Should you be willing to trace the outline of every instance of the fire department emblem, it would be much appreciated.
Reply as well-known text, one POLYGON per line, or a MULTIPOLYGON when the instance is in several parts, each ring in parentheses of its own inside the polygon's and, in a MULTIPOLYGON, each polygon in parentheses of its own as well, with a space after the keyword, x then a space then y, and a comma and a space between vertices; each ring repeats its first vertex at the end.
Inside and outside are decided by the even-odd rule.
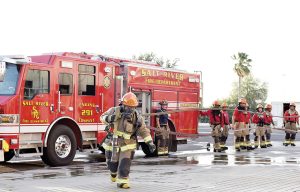
POLYGON ((105 76, 103 80, 103 85, 105 89, 106 87, 106 89, 110 87, 111 81, 109 77, 107 76, 105 76))
POLYGON ((35 119, 39 119, 40 117, 38 116, 40 116, 39 112, 34 105, 31 112, 32 117, 35 119))

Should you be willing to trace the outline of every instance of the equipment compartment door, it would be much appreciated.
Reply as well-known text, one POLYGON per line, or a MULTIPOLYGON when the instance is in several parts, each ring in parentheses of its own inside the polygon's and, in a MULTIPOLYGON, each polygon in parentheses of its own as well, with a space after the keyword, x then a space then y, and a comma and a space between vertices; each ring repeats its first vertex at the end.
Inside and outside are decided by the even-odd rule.
MULTIPOLYGON (((151 93, 149 92, 134 92, 136 95, 138 99, 139 103, 138 108, 137 106, 137 110, 138 110, 140 114, 146 114, 152 112, 150 111, 151 107, 151 93)), ((146 126, 150 126, 150 116, 144 116, 146 126)))

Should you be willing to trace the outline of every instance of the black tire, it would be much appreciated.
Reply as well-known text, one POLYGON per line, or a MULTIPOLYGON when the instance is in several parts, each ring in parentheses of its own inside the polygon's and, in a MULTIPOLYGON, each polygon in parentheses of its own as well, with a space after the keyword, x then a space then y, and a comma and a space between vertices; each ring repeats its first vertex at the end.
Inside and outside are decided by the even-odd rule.
POLYGON ((9 151, 4 153, 4 161, 7 162, 11 160, 15 155, 15 154, 14 150, 9 150, 9 151))
POLYGON ((101 146, 99 146, 98 148, 104 155, 105 153, 105 149, 101 146))
POLYGON ((70 164, 73 160, 75 156, 76 152, 77 146, 76 138, 74 132, 68 127, 64 125, 57 125, 51 131, 48 138, 47 145, 48 146, 43 149, 43 156, 41 157, 45 164, 49 165, 50 166, 64 166, 70 164), (63 143, 59 143, 60 140, 63 143), (58 147, 54 146, 56 145, 60 147, 58 147))

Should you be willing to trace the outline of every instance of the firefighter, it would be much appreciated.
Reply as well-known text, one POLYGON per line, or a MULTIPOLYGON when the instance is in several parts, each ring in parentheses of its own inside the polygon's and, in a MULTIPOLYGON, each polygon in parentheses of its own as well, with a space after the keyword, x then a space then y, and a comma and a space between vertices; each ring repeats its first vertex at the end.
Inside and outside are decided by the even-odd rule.
POLYGON ((244 112, 243 113, 245 117, 245 127, 243 132, 242 130, 242 134, 241 149, 247 149, 248 151, 253 150, 254 150, 254 149, 251 144, 250 139, 250 127, 251 119, 251 115, 249 111, 249 105, 250 104, 246 103, 246 108, 244 112))
POLYGON ((223 127, 223 129, 221 133, 220 144, 220 146, 223 151, 228 149, 227 145, 226 147, 226 143, 228 136, 228 134, 230 126, 229 115, 227 111, 227 107, 228 107, 226 103, 223 103, 221 107, 222 107, 222 112, 221 110, 222 115, 223 127))
MULTIPOLYGON (((169 151, 169 146, 168 148, 169 142, 169 131, 170 131, 168 123, 168 114, 159 114, 161 115, 156 115, 156 124, 159 131, 156 131, 157 147, 158 147, 157 152, 158 155, 160 156, 164 155, 168 155, 169 151)), ((163 100, 159 102, 160 106, 160 109, 157 110, 156 113, 167 112, 168 102, 167 100, 163 100)))
POLYGON ((256 129, 255 133, 256 133, 254 141, 255 143, 255 148, 258 148, 260 146, 262 148, 266 148, 265 137, 265 130, 264 126, 265 122, 263 108, 262 104, 258 104, 256 108, 257 111, 258 112, 253 115, 252 120, 253 123, 256 124, 256 129))
POLYGON ((284 146, 288 146, 289 144, 292 146, 296 146, 295 143, 296 132, 297 130, 296 123, 299 127, 299 120, 298 113, 295 108, 297 108, 296 107, 295 103, 290 103, 289 108, 290 106, 289 110, 286 111, 284 115, 284 121, 286 132, 285 140, 283 144, 284 146))
POLYGON ((271 113, 272 107, 272 105, 271 104, 267 104, 265 105, 265 109, 264 116, 265 122, 264 126, 266 130, 265 129, 266 141, 266 145, 267 147, 271 147, 272 146, 271 139, 271 134, 272 132, 271 125, 275 126, 274 125, 273 118, 271 113))
POLYGON ((200 112, 201 115, 210 117, 209 118, 210 123, 210 127, 212 128, 211 136, 212 135, 214 143, 214 152, 222 152, 222 150, 220 146, 220 141, 222 126, 223 128, 222 121, 222 116, 220 108, 220 105, 218 101, 214 101, 212 107, 214 108, 205 112, 200 112))
POLYGON ((246 103, 247 103, 246 99, 242 98, 238 100, 240 101, 239 102, 238 105, 234 111, 232 118, 232 121, 235 134, 235 147, 236 151, 240 151, 241 150, 240 145, 243 140, 242 136, 247 134, 244 134, 246 126, 245 121, 245 117, 244 112, 246 109, 246 103))
POLYGON ((136 139, 137 135, 141 136, 149 147, 150 151, 154 152, 156 148, 152 140, 149 129, 147 129, 144 120, 141 116, 137 111, 136 108, 138 105, 138 101, 136 96, 133 92, 128 92, 123 96, 122 101, 122 105, 120 106, 110 108, 110 109, 102 114, 100 118, 103 123, 112 125, 113 133, 112 138, 107 139, 102 145, 106 152, 106 162, 111 174, 111 182, 117 182, 117 186, 120 188, 130 188, 129 181, 129 174, 130 170, 131 162, 133 158, 135 150, 137 147, 137 141, 136 139))

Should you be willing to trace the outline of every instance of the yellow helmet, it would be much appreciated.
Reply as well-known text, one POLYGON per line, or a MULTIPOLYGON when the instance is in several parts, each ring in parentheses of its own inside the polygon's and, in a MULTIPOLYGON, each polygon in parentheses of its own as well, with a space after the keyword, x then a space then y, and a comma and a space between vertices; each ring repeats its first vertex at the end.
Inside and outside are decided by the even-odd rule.
POLYGON ((122 98, 122 104, 126 106, 135 107, 139 106, 138 105, 138 101, 137 98, 135 94, 131 92, 129 92, 125 94, 122 98))

